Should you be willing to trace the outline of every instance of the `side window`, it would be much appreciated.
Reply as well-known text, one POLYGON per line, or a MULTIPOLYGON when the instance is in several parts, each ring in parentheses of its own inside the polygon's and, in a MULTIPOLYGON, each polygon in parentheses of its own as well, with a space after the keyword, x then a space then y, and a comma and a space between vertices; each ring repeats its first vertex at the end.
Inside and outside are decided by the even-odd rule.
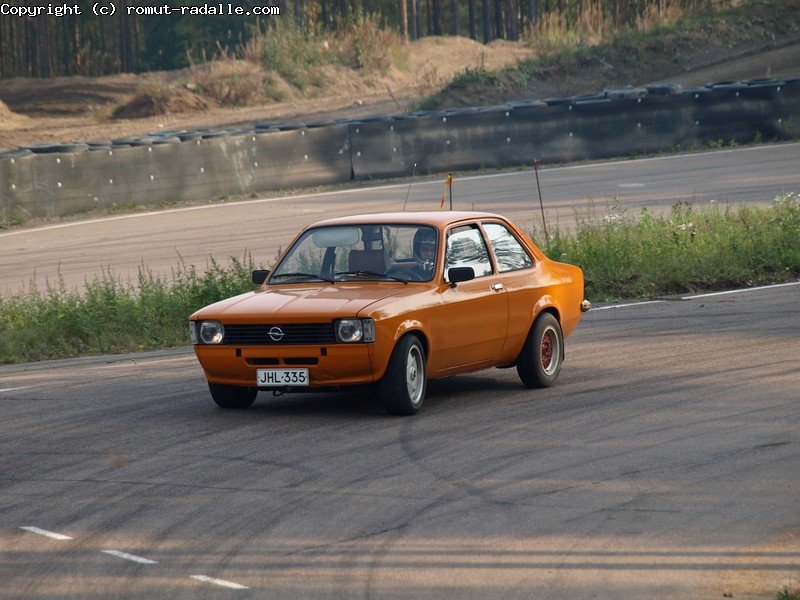
POLYGON ((504 272, 528 268, 533 266, 533 261, 523 246, 519 241, 504 225, 497 223, 485 223, 484 227, 495 255, 497 262, 499 271, 504 272))
POLYGON ((475 225, 454 228, 448 232, 445 262, 445 275, 450 267, 473 267, 476 277, 492 274, 492 267, 486 246, 479 230, 475 225))

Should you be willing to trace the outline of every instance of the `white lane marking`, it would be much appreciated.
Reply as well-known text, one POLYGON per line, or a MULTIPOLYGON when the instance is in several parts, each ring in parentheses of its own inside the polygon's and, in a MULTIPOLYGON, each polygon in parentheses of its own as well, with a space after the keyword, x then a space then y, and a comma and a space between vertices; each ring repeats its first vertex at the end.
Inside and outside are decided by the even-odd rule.
MULTIPOLYGON (((218 204, 217 203, 127 214, 28 228, 24 228, 0 233, 0 237, 4 237, 85 225, 94 223, 141 218, 174 213, 201 210, 218 209, 225 207, 314 198, 331 195, 357 194, 408 187, 409 183, 397 183, 358 188, 351 188, 322 192, 316 192, 268 198, 259 198, 232 203, 218 204)), ((636 163, 673 160, 691 156, 695 153, 688 153, 665 156, 650 157, 632 160, 622 160, 548 168, 547 171, 571 171, 636 163)), ((531 174, 534 170, 528 170, 467 176, 459 178, 461 182, 518 176, 522 173, 531 174)), ((725 154, 735 152, 754 152, 776 148, 776 144, 742 148, 708 151, 704 155, 725 154)), ((413 187, 432 185, 436 186, 440 185, 441 177, 418 182, 411 182, 413 187)), ((792 143, 779 145, 785 147, 796 145, 792 143)))
MULTIPOLYGON (((201 582, 209 583, 230 589, 244 590, 249 588, 248 586, 204 575, 192 575, 191 578, 201 582)), ((135 555, 118 550, 111 549, 101 550, 102 553, 141 564, 158 564, 158 561, 135 555)), ((22 526, 20 529, 56 540, 72 540, 72 537, 49 531, 33 526, 22 526)))
POLYGON ((157 561, 138 556, 121 551, 117 550, 102 550, 103 553, 127 560, 135 562, 142 564, 157 564, 157 561))
MULTIPOLYGON (((794 286, 800 286, 800 281, 747 288, 707 293, 680 297, 679 300, 688 300, 747 292, 794 286)), ((655 300, 653 301, 645 301, 620 304, 615 304, 604 306, 593 306, 589 312, 611 309, 632 307, 667 302, 664 300, 655 300)))
POLYGON ((654 301, 647 301, 637 302, 622 304, 618 304, 610 305, 606 306, 592 307, 589 312, 593 312, 601 310, 613 309, 620 308, 624 308, 651 304, 662 303, 666 301, 660 300, 656 300, 654 301))
POLYGON ((689 296, 681 297, 680 300, 686 300, 709 297, 755 291, 769 289, 800 285, 800 281, 796 282, 791 282, 787 283, 762 286, 717 292, 707 293, 689 296))
POLYGON ((44 536, 52 539, 59 540, 72 540, 72 537, 57 533, 49 531, 33 526, 22 526, 20 528, 29 532, 44 536))
POLYGON ((0 388, 0 393, 5 392, 16 391, 40 386, 41 384, 38 384, 34 385, 30 385, 14 387, 6 388, 0 388))
POLYGON ((646 187, 646 184, 642 183, 626 183, 622 184, 618 184, 618 187, 623 188, 641 188, 646 187))
POLYGON ((243 585, 232 582, 203 575, 192 575, 191 578, 199 581, 209 583, 223 587, 231 589, 249 589, 248 587, 243 585))

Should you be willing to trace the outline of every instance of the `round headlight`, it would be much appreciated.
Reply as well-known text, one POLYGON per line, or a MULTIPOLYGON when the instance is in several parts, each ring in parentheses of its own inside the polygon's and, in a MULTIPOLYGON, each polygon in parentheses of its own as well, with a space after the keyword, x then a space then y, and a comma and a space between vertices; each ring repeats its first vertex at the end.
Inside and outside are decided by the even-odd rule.
POLYGON ((360 319, 341 319, 336 324, 336 336, 339 341, 344 343, 348 343, 361 341, 363 334, 362 324, 360 319))
POLYGON ((224 333, 224 328, 221 322, 217 321, 204 321, 200 324, 199 335, 201 341, 206 344, 219 344, 223 341, 224 333))

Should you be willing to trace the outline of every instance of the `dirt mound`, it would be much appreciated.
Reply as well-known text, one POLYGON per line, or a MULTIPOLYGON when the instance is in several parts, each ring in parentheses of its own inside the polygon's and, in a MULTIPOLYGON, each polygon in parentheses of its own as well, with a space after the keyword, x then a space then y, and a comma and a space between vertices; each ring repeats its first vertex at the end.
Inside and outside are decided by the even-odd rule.
POLYGON ((362 72, 331 65, 322 68, 324 85, 312 91, 313 97, 301 98, 273 73, 273 85, 287 100, 254 106, 223 108, 191 92, 200 87, 194 81, 202 77, 205 84, 213 74, 214 68, 150 73, 141 75, 123 74, 93 78, 79 77, 62 77, 45 80, 18 78, 4 81, 0 89, 0 100, 5 101, 10 109, 31 117, 23 122, 18 120, 0 128, 0 151, 35 143, 62 143, 77 140, 112 139, 167 129, 220 128, 264 122, 297 121, 336 117, 355 118, 384 113, 396 114, 407 112, 423 96, 438 91, 456 75, 470 69, 499 69, 516 63, 519 58, 532 56, 531 50, 521 43, 497 42, 485 45, 464 37, 437 37, 418 40, 407 44, 400 66, 393 65, 384 73, 362 72), (142 93, 149 86, 159 86, 169 94, 142 93))
POLYGON ((275 80, 275 87, 282 89, 282 100, 254 106, 222 108, 209 96, 197 96, 192 69, 140 75, 124 74, 94 78, 76 77, 39 80, 16 78, 2 82, 0 96, 11 116, 0 112, 0 152, 35 143, 66 143, 77 140, 105 140, 150 133, 161 130, 244 127, 263 122, 309 121, 338 118, 359 118, 382 114, 401 114, 417 108, 421 99, 441 91, 459 74, 474 73, 471 84, 444 92, 441 106, 487 105, 522 99, 538 99, 593 92, 608 87, 664 82, 698 86, 711 81, 800 76, 800 33, 796 29, 777 37, 721 34, 722 38, 670 34, 649 40, 642 48, 617 48, 617 54, 583 56, 556 66, 548 65, 535 70, 512 69, 487 82, 486 73, 515 65, 534 54, 524 43, 498 40, 486 45, 461 36, 426 37, 403 46, 404 56, 385 72, 366 72, 331 66, 323 67, 322 85, 309 92, 309 97, 300 97, 296 90, 290 93, 287 83, 275 80), (174 90, 170 101, 134 100, 142 86, 155 83, 174 90))
POLYGON ((165 95, 160 95, 141 93, 134 95, 132 99, 115 109, 112 113, 112 119, 138 119, 174 113, 182 114, 207 111, 210 104, 200 96, 186 90, 176 89, 165 95))
POLYGON ((8 130, 17 128, 30 122, 29 118, 23 115, 19 115, 10 110, 4 102, 0 100, 0 130, 8 130))

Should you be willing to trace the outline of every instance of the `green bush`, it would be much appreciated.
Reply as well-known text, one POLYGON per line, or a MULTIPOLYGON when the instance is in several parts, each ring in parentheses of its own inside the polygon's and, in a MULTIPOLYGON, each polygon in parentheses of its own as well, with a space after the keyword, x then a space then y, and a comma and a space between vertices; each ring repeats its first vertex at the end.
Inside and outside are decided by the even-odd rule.
POLYGON ((265 68, 277 72, 286 81, 300 90, 304 90, 311 86, 320 86, 324 81, 319 67, 324 64, 323 45, 315 35, 305 33, 290 20, 279 19, 272 22, 270 27, 260 35, 255 37, 249 42, 248 55, 258 54, 261 62, 265 68))
POLYGON ((800 588, 791 591, 788 587, 784 587, 782 591, 777 594, 777 600, 800 600, 800 588))
MULTIPOLYGON (((587 299, 595 301, 647 298, 797 280, 800 275, 800 194, 778 197, 769 208, 721 207, 715 203, 700 211, 685 202, 674 205, 669 215, 656 217, 646 210, 634 219, 617 203, 601 216, 594 208, 577 216, 576 232, 568 234, 557 230, 539 243, 543 251, 551 258, 581 266, 585 274, 587 299)), ((216 301, 252 290, 251 272, 255 267, 251 255, 241 258, 231 257, 226 267, 211 259, 202 274, 194 265, 178 264, 169 276, 156 275, 142 266, 136 282, 124 283, 108 271, 86 284, 83 292, 67 289, 62 281, 43 292, 35 288, 0 301, 0 364, 93 354, 127 352, 189 344, 187 319, 195 310, 216 301)))
POLYGON ((225 268, 212 259, 202 275, 194 265, 179 264, 169 277, 158 276, 141 267, 136 284, 124 283, 107 271, 87 284, 83 293, 67 289, 62 281, 43 292, 35 288, 7 299, 0 297, 0 329, 5 333, 0 339, 0 363, 7 363, 42 360, 92 354, 128 352, 189 344, 187 318, 195 310, 213 302, 254 289, 250 273, 255 267, 249 254, 244 260, 233 257, 225 268))
POLYGON ((576 235, 566 235, 557 231, 540 246, 553 259, 580 265, 584 271, 588 296, 596 301, 630 298, 643 298, 779 282, 800 276, 800 196, 787 195, 776 199, 771 207, 765 209, 742 206, 736 209, 713 204, 701 212, 685 202, 674 205, 668 216, 654 217, 645 208, 638 219, 633 219, 616 203, 604 217, 591 212, 587 215, 579 215, 576 235))

